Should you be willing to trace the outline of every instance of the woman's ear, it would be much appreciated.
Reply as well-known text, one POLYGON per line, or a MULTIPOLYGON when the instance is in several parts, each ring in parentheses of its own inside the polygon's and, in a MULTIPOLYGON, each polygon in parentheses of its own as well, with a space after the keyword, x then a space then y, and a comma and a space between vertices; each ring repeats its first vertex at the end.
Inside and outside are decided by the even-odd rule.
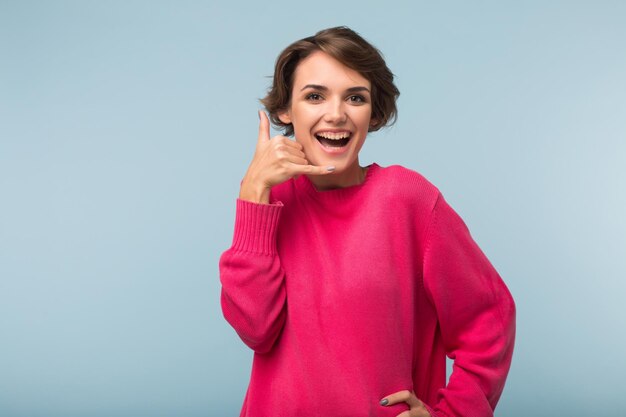
POLYGON ((290 124, 291 122, 291 118, 288 110, 284 110, 286 111, 277 112, 277 115, 280 121, 285 124, 290 124))

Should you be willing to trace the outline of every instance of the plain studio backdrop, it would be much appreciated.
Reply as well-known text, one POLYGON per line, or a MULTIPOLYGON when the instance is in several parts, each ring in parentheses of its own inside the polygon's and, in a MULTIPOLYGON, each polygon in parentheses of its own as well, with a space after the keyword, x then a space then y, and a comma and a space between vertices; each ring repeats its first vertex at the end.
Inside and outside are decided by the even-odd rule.
POLYGON ((291 42, 331 26, 348 25, 382 50, 401 90, 397 125, 369 136, 361 155, 361 163, 401 164, 423 174, 434 183, 465 220, 475 238, 508 285, 518 305, 517 351, 496 416, 625 416, 626 288, 626 3, 619 1, 330 2, 96 1, 0 1, 0 416, 7 417, 238 416, 249 377, 252 355, 223 318, 219 302, 218 258, 231 242, 238 185, 253 154, 258 125, 258 98, 264 96, 277 54, 291 42))

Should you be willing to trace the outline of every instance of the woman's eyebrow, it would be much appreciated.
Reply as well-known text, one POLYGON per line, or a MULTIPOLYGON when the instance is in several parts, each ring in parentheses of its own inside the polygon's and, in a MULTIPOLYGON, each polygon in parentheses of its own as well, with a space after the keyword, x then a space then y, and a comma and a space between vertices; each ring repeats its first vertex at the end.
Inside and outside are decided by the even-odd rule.
MULTIPOLYGON (((314 89, 322 91, 329 91, 328 87, 322 85, 312 84, 307 84, 299 91, 302 91, 308 88, 314 89)), ((349 88, 345 91, 350 92, 354 92, 365 91, 370 92, 370 91, 367 87, 361 86, 357 86, 349 88)))
POLYGON ((369 92, 371 91, 367 88, 363 86, 355 86, 357 87, 352 87, 347 89, 347 92, 356 92, 365 91, 369 92))

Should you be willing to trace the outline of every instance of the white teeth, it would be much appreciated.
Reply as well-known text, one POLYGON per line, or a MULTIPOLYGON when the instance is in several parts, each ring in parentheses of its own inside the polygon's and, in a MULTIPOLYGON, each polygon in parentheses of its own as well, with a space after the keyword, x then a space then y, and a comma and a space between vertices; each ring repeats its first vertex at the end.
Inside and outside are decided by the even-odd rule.
POLYGON ((317 136, 327 139, 336 140, 344 139, 349 137, 350 136, 350 132, 342 132, 338 133, 326 132, 319 132, 321 133, 317 133, 317 136))

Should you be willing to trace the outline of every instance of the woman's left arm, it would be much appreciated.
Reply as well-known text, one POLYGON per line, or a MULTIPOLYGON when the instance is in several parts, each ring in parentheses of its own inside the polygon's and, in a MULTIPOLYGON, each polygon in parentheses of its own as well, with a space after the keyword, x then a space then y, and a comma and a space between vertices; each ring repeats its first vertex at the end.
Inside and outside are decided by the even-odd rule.
POLYGON ((495 269, 473 239, 466 225, 440 194, 432 212, 426 236, 426 248, 424 252, 424 288, 436 310, 446 354, 454 361, 453 371, 446 387, 439 391, 437 404, 432 405, 435 415, 445 417, 470 415, 478 417, 491 417, 504 387, 512 358, 515 334, 515 304, 510 292, 495 269))

